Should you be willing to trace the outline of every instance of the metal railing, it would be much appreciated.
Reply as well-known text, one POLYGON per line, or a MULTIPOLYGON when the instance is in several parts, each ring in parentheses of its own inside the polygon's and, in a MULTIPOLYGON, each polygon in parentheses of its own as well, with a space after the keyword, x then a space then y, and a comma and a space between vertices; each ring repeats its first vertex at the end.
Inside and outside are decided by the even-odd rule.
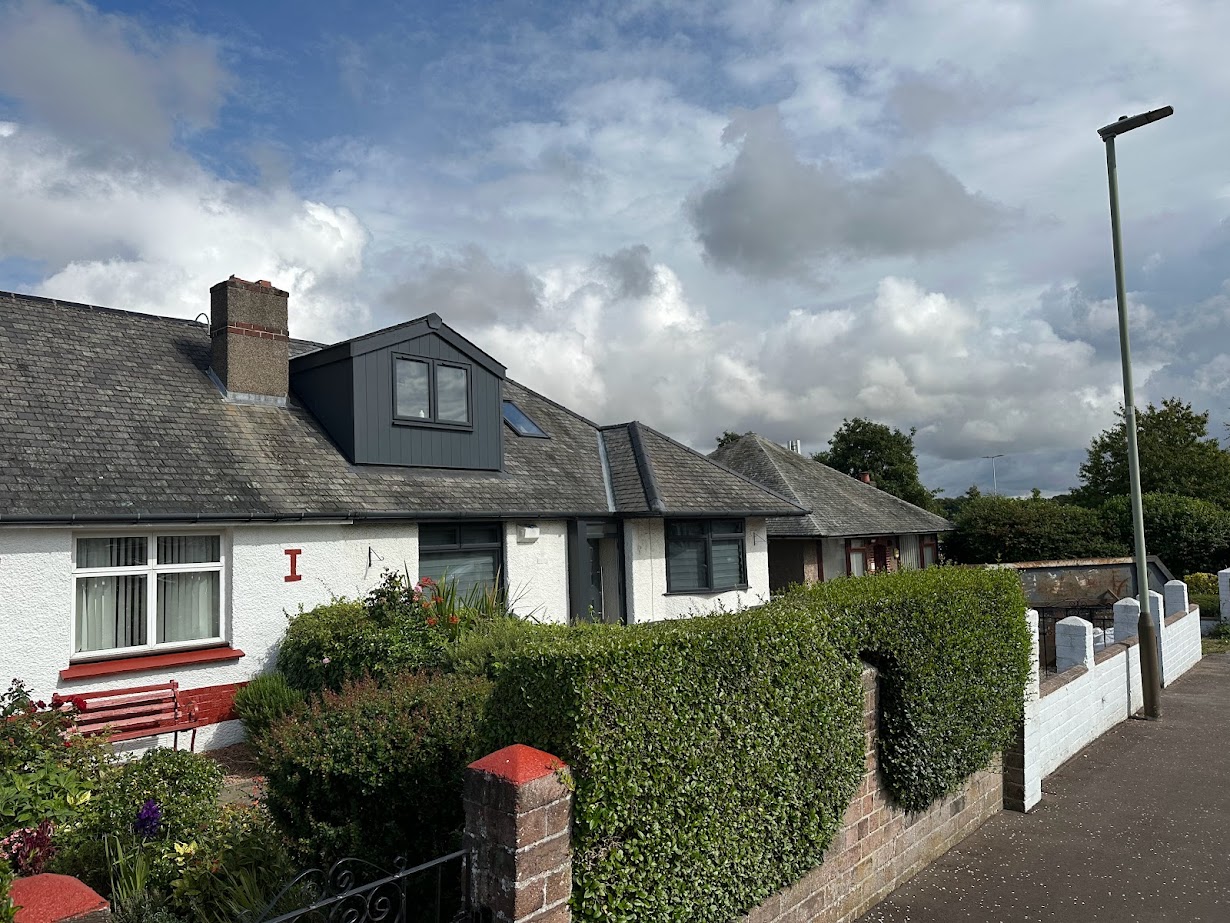
POLYGON ((1114 620, 1113 609, 1105 606, 1080 607, 1037 607, 1039 618, 1039 673, 1043 676, 1056 674, 1056 654, 1054 630, 1055 624, 1065 618, 1075 616, 1090 622, 1094 628, 1104 631, 1114 628, 1114 620))
POLYGON ((315 868, 304 871, 288 884, 250 923, 464 923, 476 923, 478 916, 471 906, 471 887, 472 853, 468 850, 461 850, 412 867, 404 867, 399 859, 393 872, 356 858, 341 859, 326 870, 315 868), (306 899, 309 903, 290 910, 285 908, 306 899))

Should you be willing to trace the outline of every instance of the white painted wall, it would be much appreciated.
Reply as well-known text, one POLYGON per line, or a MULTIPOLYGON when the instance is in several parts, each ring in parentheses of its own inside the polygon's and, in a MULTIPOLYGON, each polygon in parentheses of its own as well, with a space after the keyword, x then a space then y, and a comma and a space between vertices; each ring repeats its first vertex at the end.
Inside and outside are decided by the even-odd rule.
POLYGON ((625 522, 625 561, 629 623, 679 618, 712 612, 722 608, 734 610, 762 603, 769 599, 767 536, 764 519, 748 519, 746 523, 745 544, 748 584, 748 590, 701 594, 667 594, 665 528, 663 519, 632 519, 625 522))
MULTIPOLYGON (((383 570, 408 568, 411 578, 417 579, 417 527, 413 524, 363 524, 318 525, 310 524, 243 526, 230 529, 168 529, 163 532, 221 532, 228 564, 223 616, 224 634, 233 647, 243 650, 246 656, 235 661, 180 666, 168 671, 143 671, 69 681, 60 680, 59 671, 69 666, 72 648, 74 534, 140 534, 150 530, 130 529, 89 530, 0 528, 0 625, 4 626, 4 643, 0 651, 0 676, 22 678, 38 696, 46 698, 54 692, 116 688, 175 680, 185 689, 242 682, 272 665, 289 613, 310 608, 335 596, 360 596, 376 585, 383 570), (285 582, 289 569, 288 547, 301 549, 297 568, 301 581, 285 582)), ((199 731, 198 748, 220 745, 238 738, 238 722, 229 722, 199 731)))
POLYGON ((568 623, 567 523, 562 521, 536 521, 523 523, 510 522, 505 525, 505 553, 506 585, 514 609, 519 615, 545 622, 568 623), (521 538, 521 526, 537 526, 539 536, 535 539, 521 538))

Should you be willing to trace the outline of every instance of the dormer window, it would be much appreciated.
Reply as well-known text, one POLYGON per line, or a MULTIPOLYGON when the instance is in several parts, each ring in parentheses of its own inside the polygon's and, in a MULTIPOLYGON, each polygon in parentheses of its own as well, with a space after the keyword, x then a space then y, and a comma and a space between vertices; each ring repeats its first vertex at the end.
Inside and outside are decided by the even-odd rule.
POLYGON ((394 384, 394 417, 396 422, 405 423, 437 424, 449 426, 470 426, 472 421, 470 379, 470 368, 465 365, 426 358, 394 355, 393 360, 394 384))

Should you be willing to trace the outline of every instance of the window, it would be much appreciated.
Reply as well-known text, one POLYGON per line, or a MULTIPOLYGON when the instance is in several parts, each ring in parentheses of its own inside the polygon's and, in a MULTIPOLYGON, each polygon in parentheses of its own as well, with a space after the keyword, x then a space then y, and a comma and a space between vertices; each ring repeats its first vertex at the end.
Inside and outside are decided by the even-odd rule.
POLYGON ((77 537, 74 577, 74 654, 89 655, 110 652, 138 653, 165 647, 182 647, 222 641, 221 614, 223 563, 220 535, 185 535, 77 537))
POLYGON ((666 559, 668 592, 710 591, 747 588, 744 535, 744 522, 740 520, 676 520, 666 522, 666 559))
POLYGON ((505 400, 503 404, 503 419, 518 435, 526 437, 549 438, 545 432, 525 413, 514 402, 505 400))
POLYGON ((846 539, 847 553, 847 576, 864 576, 868 571, 868 558, 869 546, 865 544, 866 539, 846 539))
POLYGON ((939 563, 938 540, 938 534, 929 534, 921 537, 920 547, 923 567, 935 566, 939 563))
POLYGON ((397 421, 456 426, 467 426, 471 424, 470 367, 427 358, 394 356, 393 361, 394 387, 394 416, 397 421))
POLYGON ((438 583, 454 583, 459 596, 467 596, 476 589, 491 590, 498 586, 502 548, 502 526, 498 523, 478 523, 474 524, 422 525, 419 530, 419 577, 430 577, 438 583))

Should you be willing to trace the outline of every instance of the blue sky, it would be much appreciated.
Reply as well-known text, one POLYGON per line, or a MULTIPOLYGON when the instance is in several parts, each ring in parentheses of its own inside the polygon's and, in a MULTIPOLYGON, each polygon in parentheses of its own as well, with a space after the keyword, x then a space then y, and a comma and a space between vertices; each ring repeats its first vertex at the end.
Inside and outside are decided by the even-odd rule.
POLYGON ((1139 401, 1179 396, 1211 411, 1215 436, 1230 414, 1230 296, 1225 35, 1230 34, 1230 9, 1217 2, 844 2, 338 3, 88 3, 0 0, 0 289, 191 317, 207 307, 207 287, 228 275, 269 279, 291 291, 292 333, 317 339, 343 338, 433 310, 509 365, 510 375, 605 423, 637 417, 705 450, 727 428, 820 448, 846 415, 917 428, 924 482, 952 494, 991 480, 986 455, 997 454, 1001 491, 1062 491, 1075 484, 1084 449, 1120 403, 1103 150, 1094 130, 1119 115, 1173 103, 1176 116, 1121 140, 1120 164, 1139 401))

